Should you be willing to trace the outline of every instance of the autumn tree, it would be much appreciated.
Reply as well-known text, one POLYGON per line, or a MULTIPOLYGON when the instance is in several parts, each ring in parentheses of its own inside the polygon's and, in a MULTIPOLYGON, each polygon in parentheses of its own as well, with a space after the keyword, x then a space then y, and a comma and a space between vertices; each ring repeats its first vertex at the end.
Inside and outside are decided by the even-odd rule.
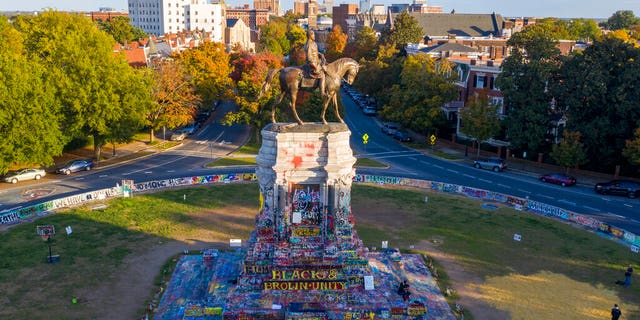
POLYGON ((568 173, 571 166, 577 168, 581 165, 587 163, 587 157, 581 139, 581 133, 576 131, 564 131, 563 138, 559 144, 553 145, 550 155, 560 166, 565 167, 565 173, 568 173))
POLYGON ((260 140, 260 130, 270 119, 266 112, 274 102, 275 97, 280 93, 278 86, 272 86, 271 90, 260 96, 261 89, 269 70, 274 69, 279 69, 283 67, 282 59, 275 55, 266 52, 258 54, 247 54, 237 60, 232 62, 234 67, 234 71, 232 75, 236 88, 235 101, 239 106, 239 110, 234 112, 227 113, 223 121, 225 124, 242 123, 250 125, 255 135, 256 142, 260 140))
POLYGON ((483 89, 478 91, 478 92, 470 103, 462 109, 461 114, 462 125, 461 126, 460 131, 467 136, 478 142, 477 157, 480 157, 480 144, 499 133, 500 127, 500 121, 498 115, 498 107, 490 103, 488 97, 487 90, 483 89))
POLYGON ((184 69, 190 76, 195 88, 195 92, 201 99, 205 106, 209 106, 219 99, 231 97, 231 81, 228 77, 232 71, 229 58, 229 54, 226 53, 224 44, 217 42, 205 42, 195 48, 183 51, 178 57, 178 59, 184 67, 184 69))
POLYGON ((157 60, 152 65, 150 76, 152 80, 152 97, 153 101, 146 115, 147 123, 150 129, 150 141, 153 142, 154 138, 154 131, 164 127, 173 128, 190 123, 197 112, 198 106, 200 102, 200 97, 196 94, 191 77, 186 71, 184 66, 180 63, 174 60, 157 60))
POLYGON ((347 42, 348 35, 344 34, 340 26, 341 25, 336 25, 330 33, 327 40, 326 51, 326 57, 328 61, 333 61, 343 56, 343 52, 347 42))

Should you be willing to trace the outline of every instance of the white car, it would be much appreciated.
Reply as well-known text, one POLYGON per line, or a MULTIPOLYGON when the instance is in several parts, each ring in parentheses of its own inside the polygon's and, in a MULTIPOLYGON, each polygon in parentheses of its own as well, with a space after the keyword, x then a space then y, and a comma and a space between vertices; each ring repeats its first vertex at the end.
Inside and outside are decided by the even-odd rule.
POLYGON ((175 141, 180 141, 184 140, 187 136, 187 135, 188 134, 181 130, 177 130, 171 135, 170 140, 175 141))
POLYGON ((4 181, 10 183, 14 184, 20 181, 29 180, 33 179, 38 180, 45 176, 46 172, 42 169, 31 168, 27 168, 16 171, 11 172, 5 176, 4 181))

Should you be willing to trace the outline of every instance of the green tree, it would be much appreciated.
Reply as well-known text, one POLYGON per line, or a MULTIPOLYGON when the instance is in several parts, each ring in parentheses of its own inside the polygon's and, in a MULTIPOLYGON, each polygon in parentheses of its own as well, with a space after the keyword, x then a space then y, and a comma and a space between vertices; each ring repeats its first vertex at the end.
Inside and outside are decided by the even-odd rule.
POLYGON ((173 60, 165 60, 163 61, 155 61, 152 66, 152 96, 153 102, 146 115, 147 124, 150 128, 150 141, 153 142, 154 138, 154 131, 165 126, 173 129, 179 126, 184 125, 192 121, 197 111, 201 99, 196 95, 191 76, 186 71, 183 65, 173 60))
POLYGON ((640 127, 635 131, 633 139, 626 140, 626 145, 623 150, 623 154, 629 161, 631 163, 638 165, 640 165, 640 127))
POLYGON ((574 56, 565 62, 560 70, 558 79, 551 88, 554 94, 558 106, 566 109, 568 121, 567 126, 568 130, 581 132, 587 156, 590 160, 589 165, 591 169, 611 172, 616 165, 624 164, 626 159, 621 156, 627 140, 631 138, 640 121, 640 109, 637 104, 640 99, 640 88, 635 84, 640 83, 640 50, 632 45, 615 38, 606 38, 585 49, 582 54, 574 56))
POLYGON ((533 153, 542 152, 545 141, 545 136, 549 127, 552 97, 548 89, 549 82, 556 76, 560 63, 560 51, 556 46, 557 42, 550 31, 543 26, 535 25, 515 34, 508 40, 507 44, 512 47, 512 54, 502 63, 502 71, 496 80, 496 84, 504 94, 504 99, 508 114, 506 122, 507 137, 514 148, 533 153))
POLYGON ((263 25, 260 30, 260 38, 257 51, 260 52, 269 52, 278 55, 284 55, 288 54, 291 48, 291 44, 287 36, 288 29, 286 20, 282 18, 275 18, 270 20, 267 24, 263 25))
POLYGON ((376 58, 378 45, 378 38, 375 33, 373 29, 367 26, 365 26, 357 32, 353 41, 347 43, 345 50, 346 55, 352 58, 357 60, 364 59, 368 61, 372 61, 376 58))
POLYGON ((130 22, 130 18, 121 16, 113 17, 110 21, 106 21, 98 20, 97 23, 100 28, 111 35, 117 43, 121 43, 121 44, 147 37, 147 34, 141 29, 132 25, 130 22))
POLYGON ((408 43, 417 43, 421 42, 425 34, 424 33, 416 18, 412 16, 406 11, 403 11, 394 18, 392 27, 388 27, 382 30, 381 42, 384 44, 393 44, 402 52, 408 43))
POLYGON ((361 61, 361 67, 353 85, 362 92, 369 95, 374 96, 380 105, 388 105, 394 89, 394 85, 400 84, 400 75, 402 71, 405 57, 398 56, 398 51, 393 44, 390 45, 381 45, 378 51, 377 57, 372 61, 361 61), (372 81, 369 79, 376 79, 376 81, 372 81))
POLYGON ((606 21, 602 23, 603 27, 604 27, 610 30, 631 29, 632 27, 640 24, 640 18, 635 16, 632 10, 618 10, 610 17, 606 21))
POLYGON ((131 68, 123 55, 113 53, 114 41, 112 37, 100 29, 87 17, 83 15, 51 11, 45 11, 36 16, 24 17, 13 22, 17 29, 23 33, 25 46, 29 58, 39 62, 47 69, 46 78, 51 85, 65 118, 60 125, 68 142, 71 138, 92 136, 94 143, 94 159, 99 162, 101 149, 110 130, 109 126, 128 118, 143 114, 138 109, 143 108, 149 91, 140 75, 131 68))
MULTIPOLYGON (((470 137, 479 144, 494 136, 500 132, 500 121, 498 115, 498 107, 490 103, 488 97, 487 90, 485 89, 479 91, 473 99, 470 104, 464 107, 461 112, 462 125, 460 129, 462 133, 470 137)), ((477 149, 477 157, 480 157, 480 146, 477 149)))
POLYGON ((576 169, 581 165, 587 163, 587 159, 581 139, 581 132, 564 131, 562 141, 558 144, 553 145, 550 155, 560 166, 565 167, 565 173, 568 173, 570 167, 575 167, 576 169))
POLYGON ((392 121, 400 123, 404 126, 413 130, 423 132, 427 129, 438 127, 444 119, 442 105, 446 102, 453 100, 457 92, 454 80, 451 76, 451 64, 445 60, 437 61, 433 58, 425 54, 409 55, 403 63, 400 83, 393 86, 389 103, 383 110, 383 115, 392 121))
POLYGON ((571 37, 570 39, 579 40, 587 42, 597 40, 601 38, 601 32, 597 24, 594 20, 590 19, 574 19, 569 22, 568 26, 568 30, 571 37))
POLYGON ((331 32, 328 37, 326 47, 326 57, 328 61, 333 61, 343 56, 343 52, 347 42, 348 35, 344 34, 340 26, 341 25, 336 25, 331 32))
POLYGON ((185 68, 186 72, 191 75, 196 92, 200 97, 203 103, 208 106, 215 102, 218 99, 231 97, 231 89, 232 83, 229 77, 232 70, 230 62, 229 54, 226 53, 224 44, 217 42, 205 42, 195 48, 183 51, 178 58, 185 68))

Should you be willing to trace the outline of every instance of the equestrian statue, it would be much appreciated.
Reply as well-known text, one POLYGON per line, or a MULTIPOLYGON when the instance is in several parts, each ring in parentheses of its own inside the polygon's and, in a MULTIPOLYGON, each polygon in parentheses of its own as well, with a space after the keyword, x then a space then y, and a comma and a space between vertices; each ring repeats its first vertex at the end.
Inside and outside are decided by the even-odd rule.
POLYGON ((272 106, 271 118, 273 123, 275 123, 275 107, 282 102, 285 96, 289 96, 292 112, 298 124, 305 124, 299 117, 296 110, 296 103, 298 91, 302 88, 318 88, 323 96, 323 109, 321 117, 323 123, 327 124, 325 117, 329 102, 334 102, 336 116, 342 124, 344 122, 339 113, 338 108, 337 97, 340 89, 341 81, 343 77, 348 84, 352 84, 359 70, 359 64, 354 60, 350 58, 342 58, 326 65, 325 56, 318 52, 318 48, 315 42, 315 34, 313 30, 309 30, 307 42, 305 48, 307 56, 307 64, 301 67, 296 66, 269 70, 268 74, 261 90, 260 95, 264 94, 269 89, 271 81, 277 73, 279 77, 281 93, 277 98, 276 101, 272 106))

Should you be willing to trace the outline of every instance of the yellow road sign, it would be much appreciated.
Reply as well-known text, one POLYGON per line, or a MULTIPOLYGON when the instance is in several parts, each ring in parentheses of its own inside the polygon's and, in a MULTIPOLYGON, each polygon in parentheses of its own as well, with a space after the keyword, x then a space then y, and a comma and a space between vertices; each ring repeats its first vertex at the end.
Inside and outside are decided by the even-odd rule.
POLYGON ((429 138, 431 146, 432 145, 434 145, 437 139, 435 135, 432 134, 429 138))
POLYGON ((363 141, 368 141, 369 137, 369 136, 366 132, 362 137, 363 141))

